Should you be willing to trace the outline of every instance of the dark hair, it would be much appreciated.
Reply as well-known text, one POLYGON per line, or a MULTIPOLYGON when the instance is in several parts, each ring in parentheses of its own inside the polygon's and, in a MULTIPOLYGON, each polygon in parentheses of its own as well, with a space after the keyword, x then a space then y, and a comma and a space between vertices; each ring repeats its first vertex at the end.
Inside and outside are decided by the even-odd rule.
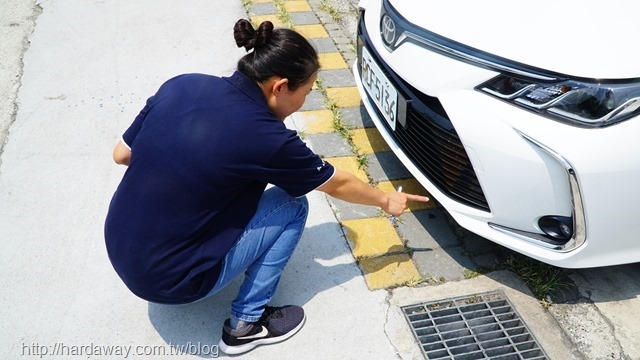
POLYGON ((244 47, 249 53, 240 59, 237 66, 238 70, 256 82, 261 83, 275 76, 289 79, 288 86, 293 90, 304 83, 315 73, 319 70, 320 66, 316 49, 301 35, 293 30, 285 28, 274 29, 273 23, 269 21, 263 21, 256 30, 247 19, 239 19, 234 26, 234 38, 238 47, 244 47))

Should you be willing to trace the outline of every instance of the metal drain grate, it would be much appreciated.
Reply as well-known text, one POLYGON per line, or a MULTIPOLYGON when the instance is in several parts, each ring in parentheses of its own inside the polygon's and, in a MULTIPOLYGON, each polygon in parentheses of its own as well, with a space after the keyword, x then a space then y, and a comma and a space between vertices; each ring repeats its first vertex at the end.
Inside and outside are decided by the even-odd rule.
POLYGON ((487 359, 496 360, 527 359, 546 360, 547 356, 537 342, 504 293, 500 291, 495 291, 476 295, 402 307, 403 312, 411 327, 427 359, 453 359, 458 360, 487 359))

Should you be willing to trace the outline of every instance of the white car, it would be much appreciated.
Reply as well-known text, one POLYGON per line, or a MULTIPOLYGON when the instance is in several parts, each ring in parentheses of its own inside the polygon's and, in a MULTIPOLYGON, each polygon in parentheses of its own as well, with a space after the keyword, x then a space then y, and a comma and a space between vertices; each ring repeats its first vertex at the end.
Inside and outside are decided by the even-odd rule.
POLYGON ((365 107, 393 151, 416 178, 461 226, 494 242, 546 263, 565 268, 596 267, 640 261, 640 65, 640 52, 635 48, 640 24, 622 2, 568 1, 521 2, 506 0, 473 1, 389 0, 362 0, 358 29, 358 57, 353 70, 365 107))

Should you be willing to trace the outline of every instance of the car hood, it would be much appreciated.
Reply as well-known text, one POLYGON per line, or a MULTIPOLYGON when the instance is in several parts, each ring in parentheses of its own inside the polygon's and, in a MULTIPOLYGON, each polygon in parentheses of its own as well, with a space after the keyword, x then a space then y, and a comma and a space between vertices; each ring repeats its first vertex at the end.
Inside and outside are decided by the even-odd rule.
POLYGON ((543 0, 525 2, 509 0, 464 1, 460 0, 433 1, 428 0, 390 0, 391 4, 411 23, 450 39, 486 52, 529 65, 572 76, 597 79, 615 79, 640 78, 640 51, 636 50, 637 38, 640 33, 640 22, 636 18, 635 7, 622 0, 596 1, 557 1, 543 0))

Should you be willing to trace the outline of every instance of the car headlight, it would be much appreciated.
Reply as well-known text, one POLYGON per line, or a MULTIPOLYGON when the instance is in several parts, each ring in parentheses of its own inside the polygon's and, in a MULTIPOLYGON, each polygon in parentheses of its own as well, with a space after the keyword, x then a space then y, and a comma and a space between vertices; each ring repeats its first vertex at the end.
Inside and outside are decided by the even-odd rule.
POLYGON ((574 125, 592 127, 605 127, 625 120, 640 114, 640 81, 636 80, 625 82, 619 82, 603 83, 568 80, 550 83, 526 80, 502 74, 477 87, 481 90, 510 103, 574 125))

